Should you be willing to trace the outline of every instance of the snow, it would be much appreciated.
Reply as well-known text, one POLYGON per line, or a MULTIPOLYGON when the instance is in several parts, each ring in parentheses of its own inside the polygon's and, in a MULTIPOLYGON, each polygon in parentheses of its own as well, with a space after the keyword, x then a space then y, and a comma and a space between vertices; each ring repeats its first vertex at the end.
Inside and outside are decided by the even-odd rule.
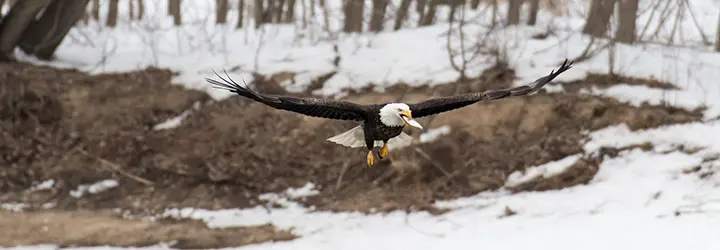
POLYGON ((581 156, 580 154, 576 154, 564 158, 560 160, 551 162, 538 166, 531 167, 526 169, 524 173, 518 172, 514 172, 509 176, 507 181, 506 186, 515 186, 540 177, 544 178, 548 178, 558 174, 562 173, 576 162, 581 156))
POLYGON ((193 110, 198 110, 200 107, 200 103, 196 102, 191 109, 185 111, 179 115, 175 117, 169 119, 162 123, 158 124, 153 127, 154 130, 159 130, 170 129, 175 128, 181 125, 182 121, 191 114, 192 114, 193 110))
POLYGON ((70 195, 77 198, 81 197, 87 193, 94 194, 102 192, 115 187, 119 185, 119 181, 112 179, 103 180, 90 184, 86 184, 80 185, 74 190, 70 191, 70 195))
POLYGON ((38 184, 35 186, 30 188, 30 192, 38 191, 51 189, 54 185, 55 184, 55 180, 51 179, 48 180, 38 184))
MULTIPOLYGON (((593 58, 580 62, 556 79, 565 82, 584 78, 589 73, 608 73, 610 69, 621 75, 663 80, 676 85, 679 90, 667 90, 619 83, 607 89, 590 88, 583 91, 588 94, 608 96, 633 105, 662 104, 691 109, 706 106, 705 121, 634 131, 623 124, 587 132, 589 139, 584 146, 585 152, 511 174, 505 186, 510 187, 534 178, 546 178, 562 172, 581 158, 595 155, 603 147, 621 147, 649 143, 655 147, 649 151, 634 149, 620 152, 616 158, 605 158, 594 178, 587 184, 552 191, 511 193, 504 189, 436 203, 436 207, 453 209, 446 214, 434 216, 424 212, 373 214, 319 212, 299 205, 293 201, 318 193, 313 183, 278 194, 264 194, 261 199, 278 204, 281 208, 256 207, 248 209, 208 210, 189 208, 168 209, 162 216, 180 216, 204 220, 211 227, 249 226, 270 223, 280 228, 289 229, 302 237, 293 241, 257 244, 236 249, 526 249, 530 248, 577 249, 720 249, 720 173, 720 103, 720 53, 715 53, 704 42, 700 30, 710 39, 714 38, 720 0, 688 0, 699 26, 687 15, 677 23, 682 35, 672 36, 672 26, 661 28, 655 37, 650 34, 661 21, 659 15, 648 9, 657 1, 642 0, 637 25, 644 42, 637 45, 617 44, 611 67, 608 50, 601 50, 593 58), (713 175, 704 177, 685 171, 698 166, 713 175), (517 213, 511 216, 504 215, 507 208, 517 213), (674 37, 673 45, 665 46, 670 37, 674 37)), ((259 30, 233 28, 237 13, 230 12, 228 25, 214 25, 211 13, 213 1, 183 1, 183 18, 187 25, 175 28, 165 13, 165 1, 155 1, 146 8, 149 18, 131 24, 123 19, 115 29, 101 28, 94 22, 74 28, 57 52, 58 61, 49 63, 19 54, 24 60, 34 63, 76 68, 95 74, 140 69, 150 66, 171 68, 181 73, 173 83, 205 91, 219 101, 232 93, 210 88, 204 79, 224 70, 237 81, 252 82, 252 71, 268 74, 289 71, 298 73, 294 79, 282 84, 290 91, 303 91, 313 78, 334 71, 339 72, 315 93, 341 98, 346 88, 361 88, 375 83, 377 92, 401 81, 414 86, 442 84, 455 80, 459 75, 451 66, 447 48, 458 50, 460 46, 457 30, 447 46, 447 8, 439 9, 437 26, 404 28, 400 31, 346 35, 337 33, 341 25, 339 1, 330 1, 330 34, 321 28, 322 9, 316 9, 317 16, 306 29, 299 25, 268 25, 259 30), (338 68, 331 63, 337 54, 342 59, 338 68)), ((556 16, 544 11, 539 14, 538 26, 501 28, 488 35, 484 25, 490 17, 474 10, 465 14, 473 20, 464 29, 468 49, 478 37, 487 37, 487 47, 501 51, 518 76, 516 84, 529 82, 548 73, 566 58, 574 58, 582 53, 592 39, 580 34, 588 1, 566 0, 567 15, 556 16), (556 34, 543 40, 530 39, 534 35, 550 29, 556 34)), ((475 76, 492 65, 492 59, 481 56, 469 62, 468 76, 475 76)), ((158 125, 155 129, 173 129, 194 109, 158 125)), ((421 142, 450 132, 450 127, 444 126, 421 135, 421 142)), ((0 204, 3 209, 21 211, 25 204, 0 204)), ((83 185, 78 194, 102 190, 83 185)), ((550 85, 548 91, 563 93, 564 87, 550 85)), ((417 23, 417 15, 412 10, 408 23, 417 23)), ((594 47, 601 47, 607 42, 596 38, 594 47)), ((56 248, 50 244, 26 249, 56 248)), ((676 16, 671 14, 666 23, 675 23, 676 16)), ((113 187, 106 179, 104 189, 113 187)), ((166 246, 150 246, 161 250, 166 246)))
POLYGON ((421 134, 420 133, 419 140, 422 143, 427 143, 431 142, 435 140, 440 136, 446 135, 450 133, 451 130, 449 125, 444 125, 437 128, 429 129, 421 134))

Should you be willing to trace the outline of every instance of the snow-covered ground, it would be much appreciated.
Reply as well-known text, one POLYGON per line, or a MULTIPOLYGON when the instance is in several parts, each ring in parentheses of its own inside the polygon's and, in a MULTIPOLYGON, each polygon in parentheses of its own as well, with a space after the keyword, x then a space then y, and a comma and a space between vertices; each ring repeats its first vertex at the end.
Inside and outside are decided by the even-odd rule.
MULTIPOLYGON (((710 39, 714 38, 719 10, 714 0, 690 0, 695 22, 687 11, 678 26, 674 46, 664 46, 673 29, 668 24, 654 37, 650 36, 659 22, 659 11, 646 10, 657 1, 642 0, 638 33, 648 27, 644 39, 654 42, 631 46, 617 44, 612 67, 615 73, 628 76, 651 77, 676 84, 681 90, 665 90, 619 84, 607 89, 587 89, 588 93, 610 96, 638 105, 643 102, 667 104, 685 108, 706 107, 706 121, 632 132, 622 125, 588 132, 590 140, 585 144, 586 154, 593 155, 603 146, 619 147, 649 142, 655 145, 654 151, 628 150, 602 163, 598 173, 589 184, 551 191, 511 194, 504 190, 483 193, 451 201, 438 201, 437 206, 455 208, 447 214, 434 216, 422 212, 367 215, 352 213, 312 212, 289 201, 287 197, 312 194, 312 184, 284 195, 266 195, 287 207, 268 211, 264 208, 237 210, 209 211, 191 209, 168 210, 166 216, 188 216, 205 220, 210 226, 217 227, 271 223, 281 228, 290 228, 302 237, 293 241, 246 246, 238 249, 555 249, 720 249, 720 160, 720 121, 713 119, 720 116, 720 55, 704 44, 699 29, 710 39), (684 170, 700 166, 700 171, 687 174, 684 170), (680 145, 700 150, 674 150, 680 145), (511 216, 503 216, 508 208, 517 213, 511 216), (716 174, 700 178, 706 172, 716 174)), ((293 83, 285 83, 289 90, 303 90, 312 78, 333 71, 339 71, 317 93, 340 97, 344 88, 360 88, 372 83, 384 87, 399 82, 414 84, 442 84, 456 79, 460 75, 451 67, 447 50, 447 9, 440 9, 438 25, 376 34, 340 35, 333 39, 322 28, 322 9, 305 30, 299 22, 295 25, 269 25, 258 31, 251 29, 234 30, 233 25, 216 26, 211 13, 214 0, 183 1, 184 27, 174 28, 164 9, 165 1, 148 1, 147 17, 144 21, 129 23, 125 20, 115 29, 100 28, 95 22, 73 29, 58 51, 55 66, 77 68, 94 73, 133 70, 149 66, 166 67, 182 72, 175 82, 191 88, 205 90, 217 99, 226 98, 230 93, 209 88, 203 78, 214 77, 212 70, 238 68, 228 73, 234 78, 249 81, 254 70, 264 73, 289 71, 298 73, 293 83), (332 65, 334 44, 338 46, 341 59, 339 69, 332 65)), ((538 26, 503 28, 491 34, 487 46, 502 50, 520 78, 518 84, 547 74, 566 58, 576 57, 584 51, 591 39, 580 34, 588 1, 567 0, 568 15, 556 16, 541 11, 538 26), (530 37, 550 29, 556 34, 544 40, 535 40, 530 37)), ((558 78, 563 81, 582 79, 589 73, 606 73, 610 70, 609 50, 603 50, 590 59, 579 63, 558 78)), ((508 187, 539 176, 549 176, 570 166, 584 155, 574 155, 510 176, 508 187)), ((473 20, 463 29, 469 45, 485 33, 489 15, 467 10, 466 17, 473 20)), ((339 1, 326 1, 336 5, 330 7, 331 33, 341 28, 339 1)), ((470 75, 476 75, 491 65, 488 58, 481 57, 471 62, 470 75)), ((453 37, 451 47, 459 49, 458 39, 453 37)), ((235 22, 236 12, 231 12, 229 24, 235 22)), ((32 246, 31 249, 50 248, 55 246, 32 246)), ((409 23, 414 24, 417 17, 411 14, 409 23)), ((675 23, 675 14, 666 23, 675 23)))

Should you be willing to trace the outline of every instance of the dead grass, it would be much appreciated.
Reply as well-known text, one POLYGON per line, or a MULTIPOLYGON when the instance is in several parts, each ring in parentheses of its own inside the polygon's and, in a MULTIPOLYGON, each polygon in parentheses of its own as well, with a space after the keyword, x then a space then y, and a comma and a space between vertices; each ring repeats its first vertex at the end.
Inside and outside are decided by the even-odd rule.
POLYGON ((49 244, 56 244, 61 247, 82 246, 101 246, 108 245, 122 247, 140 247, 158 244, 176 242, 171 247, 183 249, 214 248, 234 247, 270 241, 285 241, 295 239, 294 235, 285 231, 278 231, 271 225, 252 227, 242 227, 219 229, 209 229, 203 221, 189 220, 164 220, 157 222, 123 219, 119 214, 106 210, 84 211, 42 211, 17 213, 0 210, 0 232, 0 246, 11 247, 26 245, 49 244))

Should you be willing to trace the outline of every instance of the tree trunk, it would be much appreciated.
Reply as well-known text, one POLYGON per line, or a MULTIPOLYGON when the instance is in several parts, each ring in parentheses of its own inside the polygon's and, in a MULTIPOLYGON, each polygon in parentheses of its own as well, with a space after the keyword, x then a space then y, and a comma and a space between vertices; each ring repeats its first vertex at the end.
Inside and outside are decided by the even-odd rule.
POLYGON ((227 17, 229 5, 228 0, 216 0, 216 9, 215 7, 216 13, 216 23, 219 24, 223 24, 227 23, 227 17))
POLYGON ((134 18, 134 7, 133 0, 128 0, 129 16, 129 20, 133 20, 134 18))
POLYGON ((718 17, 718 22, 716 30, 716 38, 714 50, 717 52, 720 52, 720 14, 718 17))
POLYGON ((0 0, 0 20, 2 19, 3 15, 2 11, 3 7, 5 4, 5 0, 0 0))
POLYGON ((13 60, 13 53, 15 48, 21 40, 23 34, 27 29, 28 25, 32 22, 40 11, 51 3, 51 0, 23 0, 15 3, 7 14, 0 23, 0 61, 9 61, 13 60))
POLYGON ((384 21, 386 10, 388 4, 388 0, 373 0, 373 6, 370 23, 370 27, 369 28, 371 32, 381 32, 384 28, 384 21))
POLYGON ((403 24, 408 15, 409 7, 411 3, 411 0, 402 0, 396 16, 395 23, 393 29, 397 31, 397 30, 401 29, 401 28, 403 24))
POLYGON ((332 34, 331 33, 329 25, 329 10, 325 2, 325 0, 319 0, 319 3, 322 9, 323 13, 323 28, 328 34, 332 34))
POLYGON ((91 8, 92 17, 94 20, 99 21, 100 17, 100 0, 92 0, 92 10, 91 8))
POLYGON ((110 27, 114 27, 117 25, 118 11, 119 0, 110 0, 109 3, 107 13, 106 26, 110 27))
POLYGON ((507 25, 516 25, 520 23, 520 11, 523 1, 524 0, 509 0, 508 10, 507 15, 507 25))
POLYGON ((281 23, 283 22, 283 18, 282 18, 284 10, 285 4, 285 0, 276 0, 278 1, 275 10, 274 15, 275 13, 274 18, 276 23, 281 23))
POLYGON ((182 23, 182 17, 181 4, 181 0, 171 0, 172 10, 173 22, 175 26, 180 26, 182 23))
POLYGON ((264 16, 264 10, 263 5, 264 1, 262 0, 255 0, 254 3, 254 8, 255 28, 259 29, 262 24, 263 24, 265 19, 264 16))
POLYGON ((315 0, 309 0, 310 4, 310 17, 312 21, 316 15, 316 10, 315 12, 316 5, 315 0))
POLYGON ((144 4, 144 0, 137 0, 137 8, 138 10, 136 18, 138 20, 142 20, 142 19, 144 15, 145 8, 144 4))
POLYGON ((422 20, 421 18, 421 22, 420 26, 428 26, 433 24, 436 12, 437 7, 439 4, 440 0, 430 0, 427 13, 424 14, 422 20))
POLYGON ((539 0, 530 0, 530 12, 528 16, 528 19, 527 24, 531 26, 533 26, 535 25, 537 21, 537 17, 539 10, 539 0))
POLYGON ((348 33, 353 32, 362 32, 363 19, 364 7, 364 0, 348 0, 344 6, 344 15, 345 13, 344 26, 343 31, 348 33))
POLYGON ((491 22, 491 26, 492 28, 496 27, 497 23, 498 23, 497 18, 498 20, 498 14, 499 10, 498 5, 498 0, 490 0, 492 7, 491 22))
POLYGON ((296 0, 288 0, 287 7, 287 9, 284 22, 289 23, 293 23, 294 21, 295 16, 296 0))
POLYGON ((34 55, 38 58, 44 60, 51 60, 54 53, 73 26, 84 16, 89 0, 63 0, 61 1, 53 1, 46 9, 42 16, 37 20, 32 22, 23 33, 19 46, 26 54, 34 55))
POLYGON ((448 15, 448 19, 450 23, 454 23, 456 21, 455 17, 459 7, 461 11, 464 11, 465 7, 465 1, 463 0, 451 0, 447 2, 450 6, 450 11, 448 15))
POLYGON ((168 4, 167 8, 168 12, 168 16, 173 16, 175 4, 174 6, 174 0, 168 0, 168 4))
POLYGON ((616 32, 616 39, 618 42, 630 44, 634 43, 636 38, 636 23, 639 0, 621 0, 618 5, 618 26, 616 32))
POLYGON ((236 25, 236 29, 240 29, 243 27, 244 9, 244 4, 245 6, 244 0, 239 0, 238 5, 238 10, 237 8, 238 14, 238 19, 236 25))
POLYGON ((265 24, 266 23, 274 23, 273 19, 274 15, 274 11, 276 7, 275 2, 275 0, 267 0, 267 6, 264 11, 263 14, 265 24))
POLYGON ((472 9, 476 10, 479 6, 480 1, 478 0, 471 0, 471 1, 470 5, 472 9))
POLYGON ((585 25, 582 33, 597 37, 602 37, 606 33, 608 25, 614 9, 615 0, 592 0, 591 6, 587 20, 585 25))
POLYGON ((355 6, 352 8, 353 12, 353 22, 352 20, 353 28, 354 32, 362 32, 363 30, 364 18, 364 9, 365 5, 364 0, 355 0, 354 2, 353 0, 355 6))
POLYGON ((346 0, 344 4, 343 5, 343 12, 344 16, 343 23, 343 32, 348 33, 352 32, 352 27, 350 24, 352 17, 353 12, 352 11, 352 3, 354 3, 354 0, 346 0))
POLYGON ((416 12, 417 12, 419 17, 417 25, 420 26, 421 26, 425 15, 425 10, 427 3, 428 0, 417 0, 416 5, 416 12))

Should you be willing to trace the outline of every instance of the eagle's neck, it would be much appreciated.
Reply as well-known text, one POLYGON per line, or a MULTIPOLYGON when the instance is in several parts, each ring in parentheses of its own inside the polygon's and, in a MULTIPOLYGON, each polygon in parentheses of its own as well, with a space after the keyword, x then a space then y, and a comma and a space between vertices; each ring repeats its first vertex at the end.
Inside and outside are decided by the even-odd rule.
POLYGON ((405 123, 400 116, 398 109, 409 109, 407 104, 401 103, 391 103, 383 106, 379 111, 380 120, 385 126, 394 127, 401 127, 405 125, 405 123))

